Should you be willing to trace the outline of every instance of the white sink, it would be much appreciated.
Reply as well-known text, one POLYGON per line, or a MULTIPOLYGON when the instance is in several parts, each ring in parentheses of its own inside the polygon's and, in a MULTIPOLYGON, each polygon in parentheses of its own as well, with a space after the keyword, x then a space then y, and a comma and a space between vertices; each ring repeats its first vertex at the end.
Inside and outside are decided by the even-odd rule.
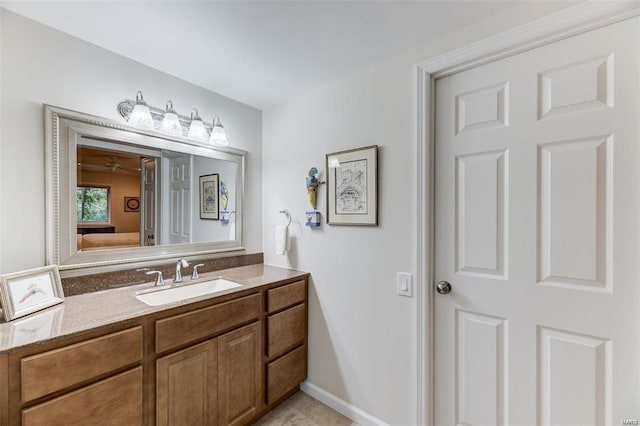
POLYGON ((157 306, 196 297, 207 295, 234 288, 240 287, 240 284, 220 278, 193 284, 184 284, 173 287, 163 288, 153 291, 149 291, 136 295, 136 298, 150 306, 157 306))

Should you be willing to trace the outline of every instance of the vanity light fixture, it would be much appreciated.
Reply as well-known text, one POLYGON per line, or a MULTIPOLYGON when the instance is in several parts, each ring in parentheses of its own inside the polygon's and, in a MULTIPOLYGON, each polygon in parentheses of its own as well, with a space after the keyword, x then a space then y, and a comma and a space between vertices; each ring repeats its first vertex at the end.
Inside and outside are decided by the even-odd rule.
POLYGON ((174 108, 171 100, 168 100, 166 106, 166 112, 161 124, 160 130, 168 134, 179 136, 183 136, 182 128, 177 114, 174 108))
POLYGON ((219 117, 220 116, 215 115, 213 122, 213 126, 210 137, 209 141, 214 145, 223 146, 228 146, 228 142, 224 128, 219 117))
POLYGON ((197 109, 193 108, 191 115, 191 120, 188 132, 187 138, 206 142, 209 137, 208 132, 201 118, 200 117, 197 109))
POLYGON ((148 106, 144 99, 141 91, 137 91, 135 104, 131 113, 129 117, 128 122, 134 126, 144 129, 154 129, 154 123, 148 106))
POLYGON ((213 123, 207 123, 202 120, 197 109, 193 109, 190 117, 177 114, 171 100, 167 102, 165 110, 154 106, 150 106, 143 100, 141 91, 137 91, 136 101, 127 99, 118 103, 117 108, 119 114, 135 127, 158 131, 173 136, 177 136, 201 142, 207 142, 216 147, 225 147, 229 145, 224 127, 218 114, 214 118, 213 123))

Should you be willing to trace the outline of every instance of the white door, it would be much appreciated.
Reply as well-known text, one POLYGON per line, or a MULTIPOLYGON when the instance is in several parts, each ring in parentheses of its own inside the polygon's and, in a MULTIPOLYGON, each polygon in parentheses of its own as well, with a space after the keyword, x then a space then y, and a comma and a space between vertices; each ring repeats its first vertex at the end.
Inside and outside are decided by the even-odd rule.
POLYGON ((156 198, 157 174, 156 159, 152 158, 144 158, 141 160, 142 176, 142 185, 143 193, 141 205, 142 235, 142 241, 144 246, 154 246, 158 238, 157 231, 157 196, 156 198))
POLYGON ((435 425, 613 425, 640 417, 640 20, 634 18, 438 80, 436 84, 436 134, 435 281, 448 281, 453 288, 449 294, 435 294, 435 425))
POLYGON ((191 242, 191 207, 192 203, 191 194, 191 155, 180 155, 170 159, 170 187, 169 226, 169 243, 174 244, 187 243, 191 242))

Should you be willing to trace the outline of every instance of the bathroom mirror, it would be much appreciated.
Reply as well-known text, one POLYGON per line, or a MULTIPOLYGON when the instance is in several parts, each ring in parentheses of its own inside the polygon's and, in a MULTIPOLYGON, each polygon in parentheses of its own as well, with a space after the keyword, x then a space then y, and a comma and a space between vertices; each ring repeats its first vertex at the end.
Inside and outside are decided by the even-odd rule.
POLYGON ((45 105, 47 201, 46 259, 48 264, 58 264, 62 273, 68 276, 107 270, 111 267, 170 258, 242 250, 242 217, 245 151, 229 148, 213 148, 209 144, 166 135, 156 131, 141 130, 124 123, 45 105))

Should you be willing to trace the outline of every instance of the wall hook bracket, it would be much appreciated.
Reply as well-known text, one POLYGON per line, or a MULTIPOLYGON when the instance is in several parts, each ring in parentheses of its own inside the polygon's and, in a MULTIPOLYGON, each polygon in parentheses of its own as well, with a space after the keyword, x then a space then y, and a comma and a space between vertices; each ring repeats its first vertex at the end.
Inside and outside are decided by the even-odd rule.
POLYGON ((291 214, 287 211, 289 210, 280 210, 279 212, 280 214, 284 214, 287 218, 288 222, 286 226, 288 227, 291 223, 292 221, 291 214))

